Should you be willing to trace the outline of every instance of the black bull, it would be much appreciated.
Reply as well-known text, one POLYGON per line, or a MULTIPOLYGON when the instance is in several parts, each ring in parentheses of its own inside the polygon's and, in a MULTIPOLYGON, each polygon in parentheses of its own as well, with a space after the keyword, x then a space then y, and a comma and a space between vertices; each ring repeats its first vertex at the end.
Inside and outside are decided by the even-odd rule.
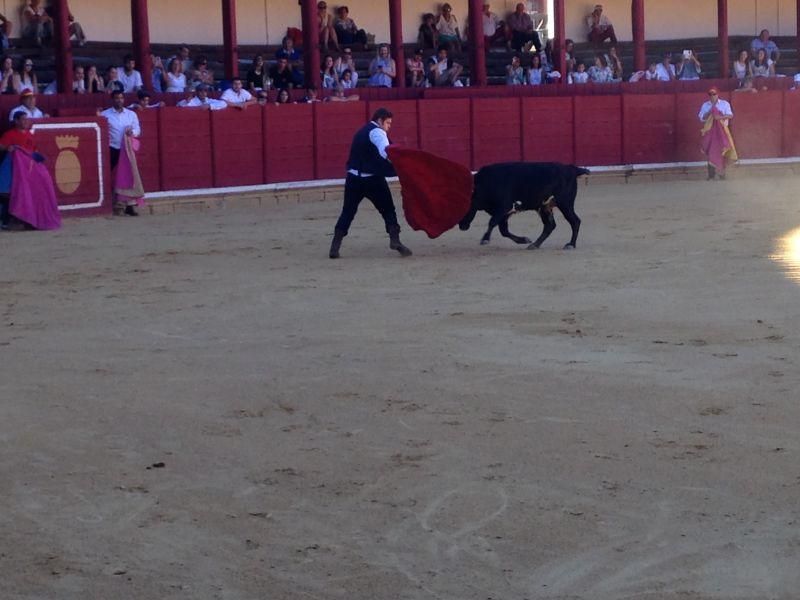
POLYGON ((572 236, 565 248, 575 248, 581 221, 574 211, 574 207, 577 191, 577 177, 591 173, 587 169, 558 163, 536 163, 513 162, 488 165, 480 169, 475 176, 471 208, 458 225, 463 230, 468 230, 478 210, 483 210, 490 214, 489 226, 480 243, 489 244, 492 231, 496 225, 502 235, 519 244, 529 244, 528 249, 538 248, 556 227, 552 208, 557 207, 571 226, 572 236), (538 212, 544 225, 543 233, 532 244, 530 239, 512 234, 508 229, 508 219, 513 213, 534 210, 538 212))

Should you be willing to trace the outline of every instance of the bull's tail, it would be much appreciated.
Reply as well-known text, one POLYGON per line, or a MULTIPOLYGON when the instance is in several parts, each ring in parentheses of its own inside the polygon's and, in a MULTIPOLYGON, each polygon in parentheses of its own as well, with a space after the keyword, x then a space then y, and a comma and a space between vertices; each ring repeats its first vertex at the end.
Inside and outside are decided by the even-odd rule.
POLYGON ((473 201, 473 203, 469 210, 459 223, 459 227, 463 232, 469 229, 476 215, 478 210, 473 201))

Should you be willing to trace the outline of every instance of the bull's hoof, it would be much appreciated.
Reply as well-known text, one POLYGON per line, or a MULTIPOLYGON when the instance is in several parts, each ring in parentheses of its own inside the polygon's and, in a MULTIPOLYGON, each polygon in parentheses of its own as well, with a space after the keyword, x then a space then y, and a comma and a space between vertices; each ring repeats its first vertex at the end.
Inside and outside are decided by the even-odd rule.
POLYGON ((564 245, 563 249, 566 250, 570 250, 570 249, 574 250, 576 247, 574 244, 568 243, 564 245))
POLYGON ((538 245, 535 243, 531 243, 531 244, 527 246, 527 250, 534 250, 539 249, 539 245, 538 245))
POLYGON ((480 245, 485 246, 483 245, 488 245, 490 242, 490 240, 486 240, 482 239, 480 242, 480 245))
POLYGON ((522 238, 515 238, 513 241, 517 244, 530 244, 531 242, 530 238, 524 237, 520 237, 522 238))
POLYGON ((470 229, 471 224, 459 223, 459 229, 463 231, 466 231, 470 229))

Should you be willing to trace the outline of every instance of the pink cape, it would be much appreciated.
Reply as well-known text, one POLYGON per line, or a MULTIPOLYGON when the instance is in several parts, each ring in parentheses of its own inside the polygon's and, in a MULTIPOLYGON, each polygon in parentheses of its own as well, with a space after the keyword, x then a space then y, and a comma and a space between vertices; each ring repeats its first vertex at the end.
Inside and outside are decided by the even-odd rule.
POLYGON ((114 192, 118 200, 134 201, 138 204, 144 204, 144 191, 139 172, 136 157, 136 153, 140 147, 140 142, 138 139, 125 135, 123 147, 120 152, 120 157, 114 175, 114 192))
POLYGON ((13 151, 12 176, 10 195, 9 212, 16 218, 38 230, 53 230, 61 227, 61 218, 58 207, 58 203, 52 179, 44 164, 34 161, 32 153, 18 147, 13 151))
POLYGON ((714 116, 721 116, 720 112, 715 106, 707 119, 702 129, 702 136, 701 149, 706 156, 709 163, 722 173, 725 170, 726 162, 735 162, 738 158, 733 139, 729 129, 723 121, 715 120, 714 116))
POLYGON ((473 184, 473 176, 469 169, 459 164, 423 151, 393 146, 389 146, 387 153, 399 178, 402 191, 403 208, 406 220, 412 229, 424 231, 430 238, 436 238, 456 225, 470 209, 473 184))

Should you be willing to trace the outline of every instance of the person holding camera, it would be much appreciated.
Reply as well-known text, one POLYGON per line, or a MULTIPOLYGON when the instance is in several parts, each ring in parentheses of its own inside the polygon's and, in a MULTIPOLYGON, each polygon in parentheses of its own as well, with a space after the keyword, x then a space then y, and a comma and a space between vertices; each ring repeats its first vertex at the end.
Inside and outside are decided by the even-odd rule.
POLYGON ((378 52, 376 57, 370 64, 368 71, 369 75, 368 86, 373 87, 387 87, 391 88, 393 85, 393 81, 396 75, 396 67, 394 59, 391 58, 388 44, 381 44, 378 48, 378 52))
POLYGON ((688 81, 691 80, 699 80, 702 72, 702 68, 695 52, 691 49, 687 49, 683 51, 681 59, 678 64, 676 76, 678 80, 688 81))

